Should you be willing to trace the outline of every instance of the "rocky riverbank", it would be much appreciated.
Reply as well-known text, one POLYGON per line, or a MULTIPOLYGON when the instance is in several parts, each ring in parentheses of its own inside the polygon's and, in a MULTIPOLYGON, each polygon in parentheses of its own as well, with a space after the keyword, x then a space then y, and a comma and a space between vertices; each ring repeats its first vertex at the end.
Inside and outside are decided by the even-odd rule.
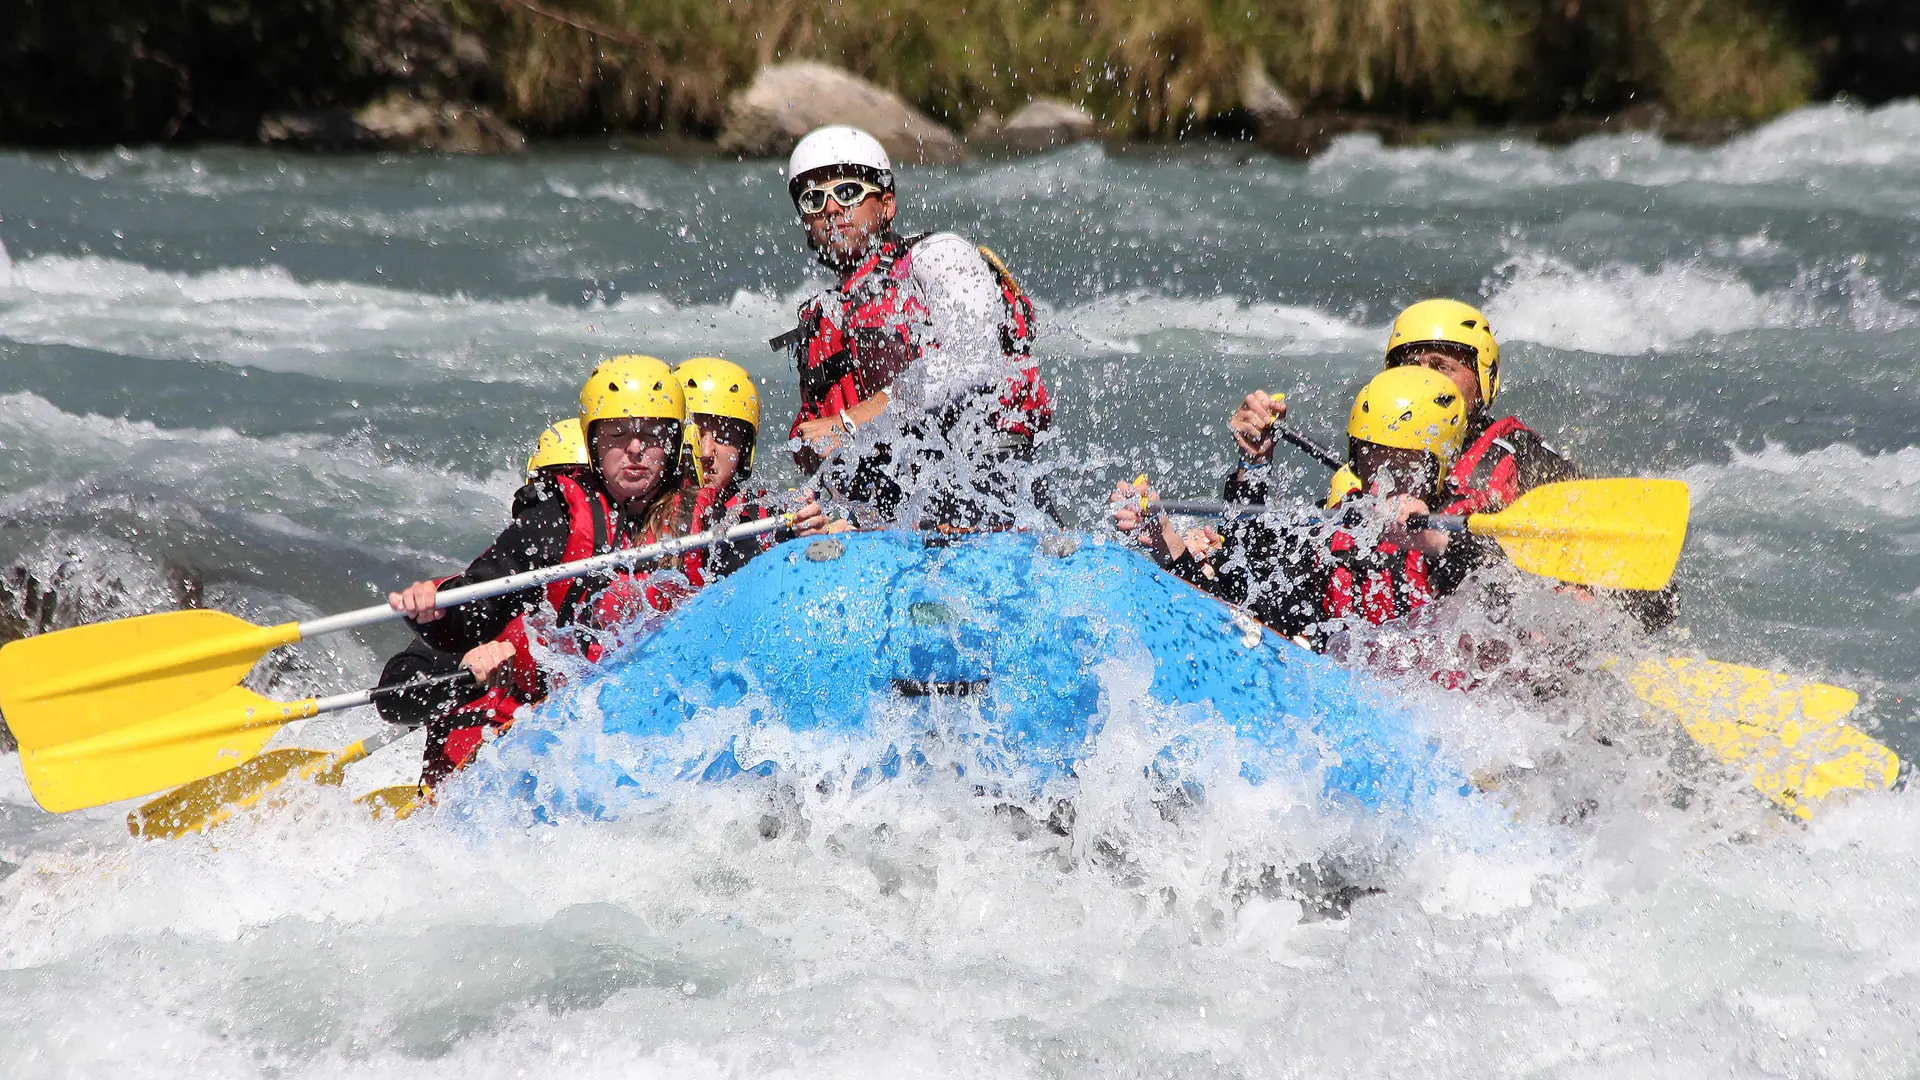
POLYGON ((510 153, 532 138, 596 133, 673 134, 744 154, 777 154, 808 126, 837 119, 881 130, 908 158, 931 161, 1044 148, 1079 139, 1162 140, 1205 136, 1249 140, 1281 154, 1308 155, 1345 131, 1370 130, 1394 144, 1497 128, 1559 141, 1603 130, 1643 130, 1704 141, 1839 91, 1872 100, 1920 92, 1920 6, 1882 0, 1286 0, 1240 10, 1202 0, 1172 0, 1152 7, 1101 0, 976 0, 965 7, 904 0, 844 0, 831 4, 690 0, 272 0, 160 5, 133 0, 0 0, 0 142, 35 145, 234 140, 310 148, 510 153))

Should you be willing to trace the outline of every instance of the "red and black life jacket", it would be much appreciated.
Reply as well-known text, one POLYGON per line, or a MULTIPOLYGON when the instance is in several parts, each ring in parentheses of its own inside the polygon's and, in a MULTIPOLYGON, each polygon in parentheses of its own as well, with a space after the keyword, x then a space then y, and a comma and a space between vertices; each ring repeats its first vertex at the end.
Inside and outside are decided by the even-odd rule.
MULTIPOLYGON (((712 488, 701 488, 692 505, 692 528, 701 531, 761 520, 777 514, 777 510, 768 505, 769 493, 762 490, 751 494, 735 490, 730 484, 731 495, 712 488)), ((683 561, 683 571, 693 589, 703 588, 728 570, 724 558, 715 566, 719 548, 701 548, 687 553, 683 561)), ((763 533, 744 541, 733 541, 732 551, 742 543, 756 546, 759 551, 769 550, 780 541, 781 534, 777 531, 763 533)))
MULTIPOLYGON (((837 290, 838 310, 829 314, 826 298, 814 300, 802 308, 797 329, 772 341, 776 348, 794 348, 800 383, 800 406, 788 436, 797 438, 802 422, 836 414, 887 389, 922 352, 930 312, 917 292, 901 287, 911 280, 911 250, 930 233, 906 238, 890 236, 843 278, 837 290)), ((993 421, 999 430, 1032 437, 1050 425, 1051 413, 1047 390, 1035 364, 1023 364, 1001 389, 993 421)), ((1035 307, 996 255, 980 249, 1000 286, 1005 316, 999 327, 1002 354, 1011 358, 1030 359, 1035 320, 1035 307)), ((796 462, 810 475, 821 459, 810 448, 796 451, 796 462)))
MULTIPOLYGON (((1036 436, 1050 426, 1052 414, 1048 392, 1036 365, 1029 362, 1021 365, 1005 386, 998 400, 1003 409, 996 415, 996 423, 1002 430, 1029 437, 1036 436)), ((982 245, 978 250, 993 273, 1000 288, 1005 317, 999 328, 1002 354, 1007 357, 1030 360, 1035 324, 1035 306, 1000 258, 982 245)))
POLYGON ((1449 514, 1491 513, 1500 510, 1525 493, 1521 473, 1518 440, 1525 439, 1529 445, 1539 444, 1538 437, 1516 417, 1510 416, 1493 422, 1457 455, 1445 481, 1446 492, 1450 499, 1438 512, 1449 514))
POLYGON ((903 238, 888 236, 860 264, 843 276, 835 296, 817 298, 801 309, 797 330, 775 343, 794 346, 799 377, 800 405, 789 435, 796 438, 801 422, 837 414, 887 389, 921 352, 914 323, 925 324, 930 314, 918 295, 901 287, 910 279, 908 254, 921 237, 903 238), (828 312, 829 300, 837 300, 837 311, 828 312))
POLYGON ((1326 619, 1341 619, 1357 615, 1376 626, 1408 615, 1434 599, 1425 556, 1416 549, 1404 548, 1381 540, 1371 552, 1361 553, 1356 538, 1342 528, 1327 538, 1328 562, 1321 612, 1326 619))
MULTIPOLYGON (((549 691, 547 675, 535 655, 535 641, 544 649, 573 652, 597 663, 605 649, 600 639, 587 630, 615 628, 648 611, 665 613, 693 590, 667 577, 649 577, 649 573, 678 568, 691 579, 700 568, 687 552, 676 567, 658 563, 610 575, 587 575, 550 583, 544 588, 553 617, 533 625, 525 614, 515 617, 498 638, 514 645, 510 688, 490 687, 480 697, 456 709, 430 729, 422 780, 430 786, 470 761, 490 731, 497 733, 509 727, 521 705, 538 703, 549 691)), ((641 546, 690 532, 698 500, 683 490, 665 496, 674 502, 649 517, 655 523, 641 528, 617 512, 610 498, 596 486, 591 488, 562 473, 552 478, 568 509, 569 531, 562 560, 569 562, 616 550, 641 546)))

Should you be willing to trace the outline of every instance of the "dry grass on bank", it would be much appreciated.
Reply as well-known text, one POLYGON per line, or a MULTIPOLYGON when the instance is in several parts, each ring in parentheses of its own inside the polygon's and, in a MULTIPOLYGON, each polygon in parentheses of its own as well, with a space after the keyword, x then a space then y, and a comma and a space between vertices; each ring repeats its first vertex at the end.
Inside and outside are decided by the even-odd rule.
POLYGON ((962 129, 989 108, 1006 114, 1036 95, 1078 102, 1120 135, 1167 136, 1205 124, 1239 107, 1241 73, 1251 56, 1264 63, 1281 87, 1315 109, 1364 109, 1443 121, 1548 116, 1573 108, 1606 109, 1636 98, 1660 98, 1681 116, 1760 118, 1802 102, 1812 81, 1812 64, 1757 0, 1379 0, 1151 0, 730 0, 463 0, 460 14, 491 42, 504 111, 540 131, 603 128, 711 133, 720 124, 727 94, 745 84, 759 66, 782 59, 823 59, 896 90, 935 117, 962 129), (1563 69, 1583 72, 1579 86, 1561 86, 1563 69), (1569 60, 1554 53, 1564 40, 1581 52, 1569 60))
POLYGON ((1663 75, 1662 96, 1678 115, 1690 119, 1734 118, 1747 122, 1760 121, 1805 103, 1817 76, 1812 58, 1792 41, 1780 19, 1769 19, 1749 8, 1719 0, 1663 0, 1654 14, 1663 75))

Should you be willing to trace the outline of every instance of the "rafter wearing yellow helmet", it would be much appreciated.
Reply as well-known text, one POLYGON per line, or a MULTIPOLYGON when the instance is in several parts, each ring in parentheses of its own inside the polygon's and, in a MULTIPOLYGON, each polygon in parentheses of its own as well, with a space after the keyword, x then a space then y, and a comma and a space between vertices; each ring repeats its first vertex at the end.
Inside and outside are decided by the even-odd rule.
POLYGON ((1490 407, 1500 389, 1499 347, 1487 317, 1475 307, 1455 300, 1435 298, 1416 303, 1402 311, 1392 324, 1385 358, 1388 369, 1416 362, 1441 370, 1460 383, 1462 392, 1469 395, 1468 412, 1490 407), (1436 360, 1422 359, 1427 354, 1450 357, 1470 369, 1471 379, 1440 367, 1436 360))
MULTIPOLYGON (((1385 358, 1389 370, 1419 364, 1449 377, 1469 402, 1465 443, 1452 458, 1439 509, 1456 514, 1497 512, 1540 485, 1580 478, 1577 467, 1516 416, 1499 417, 1491 408, 1503 385, 1499 345, 1485 315, 1479 309, 1452 299, 1428 299, 1406 308, 1394 322, 1385 358)), ((1618 594, 1624 607, 1651 630, 1669 624, 1677 614, 1676 592, 1671 586, 1659 592, 1618 594)), ((1482 544, 1484 558, 1501 558, 1494 544, 1482 544)))
POLYGON ((1467 431, 1466 401, 1453 381, 1440 373, 1419 367, 1392 368, 1375 376, 1358 394, 1351 409, 1347 429, 1351 472, 1361 489, 1372 488, 1384 469, 1394 475, 1393 490, 1431 500, 1461 447, 1467 431))
POLYGON ((684 392, 667 364, 656 357, 624 354, 598 364, 583 385, 579 396, 580 418, 594 465, 615 500, 634 498, 663 485, 670 488, 678 475, 682 428, 686 417, 684 392), (653 457, 664 453, 665 463, 656 473, 653 457))
POLYGON ((539 437, 534 451, 526 463, 526 474, 530 480, 542 470, 562 467, 591 465, 591 459, 578 416, 563 419, 545 429, 539 437))
POLYGON ((761 409, 758 392, 750 374, 738 364, 715 357, 696 357, 683 362, 672 372, 684 391, 688 419, 683 434, 684 455, 702 485, 725 491, 751 477, 757 458, 757 446, 761 409))
POLYGON ((620 418, 645 418, 670 420, 676 427, 685 420, 686 409, 684 393, 665 362, 655 357, 640 355, 620 355, 603 361, 595 367, 582 387, 579 398, 581 424, 591 438, 591 425, 597 421, 620 418))
MULTIPOLYGON (((1469 423, 1464 396, 1450 378, 1422 367, 1404 367, 1377 373, 1354 399, 1347 428, 1351 461, 1332 494, 1332 505, 1361 491, 1373 497, 1346 504, 1335 519, 1299 520, 1273 511, 1245 518, 1218 532, 1177 533, 1163 516, 1144 538, 1150 552, 1169 572, 1245 611, 1282 635, 1325 651, 1360 623, 1379 624, 1398 619, 1457 589, 1470 565, 1445 532, 1409 526, 1413 516, 1430 514, 1447 467, 1461 447, 1469 423)), ((1115 525, 1128 532, 1147 524, 1144 513, 1120 513, 1131 508, 1123 503, 1116 508, 1115 525)), ((1128 501, 1141 495, 1145 477, 1116 493, 1128 501)), ((1258 427, 1240 433, 1244 450, 1258 427)))

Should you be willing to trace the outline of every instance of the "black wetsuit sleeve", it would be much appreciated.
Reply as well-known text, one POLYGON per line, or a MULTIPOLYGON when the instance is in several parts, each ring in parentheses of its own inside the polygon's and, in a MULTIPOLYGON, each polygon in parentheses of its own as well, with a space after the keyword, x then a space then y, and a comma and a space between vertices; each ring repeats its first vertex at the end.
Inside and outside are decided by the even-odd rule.
MULTIPOLYGON (((570 529, 568 510, 563 500, 549 498, 527 507, 465 571, 441 584, 442 591, 553 565, 563 561, 570 529)), ((502 596, 468 602, 445 611, 439 620, 414 626, 422 640, 437 650, 459 654, 498 637, 515 617, 540 604, 544 591, 537 585, 502 596)))
POLYGON ((1572 461, 1546 443, 1530 430, 1515 432, 1507 437, 1514 446, 1513 454, 1518 489, 1523 493, 1545 484, 1582 478, 1582 472, 1572 461))
POLYGON ((1223 499, 1230 503, 1241 503, 1266 504, 1270 494, 1269 478, 1270 470, 1265 466, 1243 465, 1237 467, 1226 478, 1223 485, 1223 499))
MULTIPOLYGON (((382 718, 392 723, 413 727, 429 722, 444 713, 479 696, 484 689, 471 685, 416 690, 377 698, 375 704, 382 718)), ((387 660, 378 685, 382 689, 418 680, 453 674, 459 671, 459 655, 437 650, 416 638, 402 651, 387 660)))
POLYGON ((1205 592, 1216 593, 1220 586, 1219 573, 1220 551, 1205 559, 1199 559, 1190 551, 1183 551, 1182 555, 1164 566, 1166 572, 1205 592))
POLYGON ((1672 624, 1678 618, 1678 605, 1677 584, 1670 583, 1666 588, 1655 591, 1617 590, 1602 592, 1606 597, 1638 621, 1647 632, 1652 633, 1672 624))
POLYGON ((1244 607, 1259 621, 1287 638, 1302 634, 1321 620, 1319 602, 1325 579, 1312 550, 1314 542, 1309 529, 1297 522, 1276 522, 1265 519, 1251 519, 1231 524, 1224 532, 1225 545, 1213 558, 1218 584, 1210 590, 1227 602, 1244 607))
POLYGON ((1433 598, 1438 599, 1456 592, 1470 573, 1485 564, 1485 559, 1503 557, 1497 543, 1484 538, 1462 533, 1451 536, 1446 550, 1439 558, 1427 557, 1427 587, 1433 598), (1481 542, 1493 544, 1490 553, 1481 546, 1481 542))

